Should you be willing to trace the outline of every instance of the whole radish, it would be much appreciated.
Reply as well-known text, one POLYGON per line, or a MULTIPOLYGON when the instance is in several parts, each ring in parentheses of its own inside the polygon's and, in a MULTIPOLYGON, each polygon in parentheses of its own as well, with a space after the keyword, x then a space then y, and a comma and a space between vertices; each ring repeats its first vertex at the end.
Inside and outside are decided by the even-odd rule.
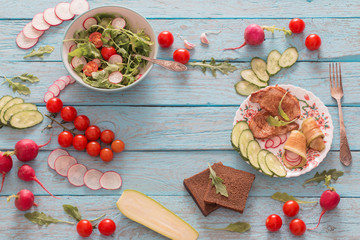
POLYGON ((35 203, 34 202, 34 196, 32 192, 26 189, 21 189, 16 195, 12 195, 7 198, 8 203, 9 202, 11 198, 15 198, 15 205, 17 209, 21 211, 25 211, 29 210, 32 206, 39 206, 35 203))
POLYGON ((10 155, 14 155, 15 154, 18 159, 19 160, 23 162, 27 162, 32 160, 36 158, 38 154, 40 148, 45 146, 49 144, 51 140, 51 137, 48 142, 42 145, 37 145, 33 140, 27 139, 23 139, 19 141, 16 143, 14 151, 10 153, 10 155))
POLYGON ((37 178, 35 174, 35 170, 30 166, 26 164, 25 164, 21 166, 18 171, 18 176, 21 180, 28 181, 34 181, 38 183, 45 191, 55 198, 59 199, 49 192, 37 178))
POLYGON ((1 185, 0 192, 2 191, 5 178, 6 174, 7 173, 11 170, 13 166, 13 162, 11 156, 4 154, 6 153, 0 152, 0 172, 2 175, 2 181, 1 185))

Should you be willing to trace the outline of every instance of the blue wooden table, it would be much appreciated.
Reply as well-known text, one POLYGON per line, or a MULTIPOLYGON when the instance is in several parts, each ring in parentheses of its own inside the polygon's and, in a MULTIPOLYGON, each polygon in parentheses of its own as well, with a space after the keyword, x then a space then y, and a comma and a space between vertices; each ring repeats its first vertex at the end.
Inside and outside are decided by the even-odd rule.
MULTIPOLYGON (((108 0, 89 0, 91 8, 106 5, 121 5, 137 11, 149 19, 156 33, 167 30, 180 35, 198 45, 191 53, 191 61, 209 60, 213 56, 217 61, 229 60, 240 69, 248 68, 250 59, 255 56, 264 57, 273 49, 283 51, 290 46, 295 46, 299 51, 299 61, 292 68, 283 70, 269 81, 273 84, 293 84, 310 90, 322 100, 328 107, 334 122, 334 138, 331 150, 322 164, 315 170, 305 175, 290 179, 270 178, 250 168, 231 147, 229 140, 234 114, 240 104, 245 98, 236 94, 232 85, 240 80, 239 71, 214 78, 209 74, 205 75, 198 69, 190 68, 186 73, 173 73, 156 66, 142 83, 127 91, 109 95, 91 91, 77 84, 69 86, 60 94, 64 104, 75 106, 79 113, 89 116, 91 122, 103 128, 110 128, 126 143, 126 150, 117 156, 111 163, 105 164, 98 158, 89 157, 86 153, 68 149, 82 164, 104 171, 114 170, 120 173, 123 179, 122 189, 115 191, 104 190, 92 191, 85 187, 73 187, 67 180, 48 168, 46 160, 51 150, 59 147, 55 137, 50 144, 41 150, 36 160, 30 163, 50 191, 62 199, 56 200, 46 194, 36 183, 20 181, 17 177, 17 168, 23 164, 14 157, 14 168, 7 176, 4 189, 0 194, 0 239, 79 239, 75 227, 64 224, 54 224, 47 227, 39 227, 27 221, 12 203, 6 203, 6 197, 24 188, 34 191, 36 201, 40 206, 36 209, 57 218, 67 219, 62 209, 62 204, 71 204, 77 206, 86 218, 92 218, 105 213, 117 223, 117 229, 113 239, 164 239, 163 237, 121 215, 114 204, 124 189, 136 189, 157 200, 193 226, 200 234, 199 239, 293 239, 288 227, 290 220, 282 215, 282 203, 269 198, 274 192, 282 191, 307 200, 318 200, 325 188, 321 185, 312 184, 302 187, 304 180, 313 176, 315 172, 335 168, 346 173, 333 185, 342 198, 338 208, 326 213, 319 228, 305 233, 300 239, 359 239, 360 203, 360 133, 360 2, 356 0, 331 1, 325 0, 287 0, 247 1, 243 0, 211 1, 108 0), (205 218, 182 185, 184 179, 206 168, 208 162, 219 162, 257 175, 243 214, 221 208, 205 218), (345 94, 343 101, 345 122, 354 163, 349 167, 344 167, 339 161, 339 127, 336 103, 330 96, 328 80, 328 64, 341 61, 345 94), (246 47, 237 51, 219 51, 223 48, 240 45, 243 41, 243 31, 248 24, 273 25, 286 28, 293 17, 301 17, 306 23, 305 33, 285 37, 280 33, 266 33, 266 41, 259 47, 246 47), (238 220, 251 223, 252 229, 244 234, 210 230, 206 228, 223 227, 238 220), (264 224, 267 216, 274 213, 283 217, 283 227, 278 233, 268 233, 264 224), (316 33, 322 37, 322 45, 319 51, 308 51, 304 45, 304 40, 309 33, 316 33), (220 31, 220 35, 209 35, 210 45, 206 47, 200 45, 199 37, 202 32, 220 31)), ((19 49, 15 43, 16 36, 35 14, 58 4, 58 0, 39 0, 31 2, 26 0, 8 1, 2 0, 0 11, 0 74, 10 77, 27 72, 39 76, 40 82, 31 86, 31 95, 25 98, 27 102, 36 103, 42 113, 47 113, 42 98, 48 86, 59 77, 67 74, 60 57, 60 44, 69 21, 51 28, 41 37, 37 47, 47 45, 55 46, 55 51, 42 60, 36 59, 23 60, 23 56, 30 51, 19 49)), ((40 125, 23 131, 6 128, 0 129, 0 151, 11 150, 17 141, 23 138, 30 138, 40 144, 47 141, 51 131, 40 132, 50 121, 46 120, 40 125)), ((319 205, 302 205, 298 216, 309 226, 315 226, 321 210, 319 205)), ((171 59, 173 50, 184 46, 177 36, 171 49, 160 49, 158 59, 171 59)), ((0 96, 7 95, 17 96, 5 85, 0 85, 0 96)), ((102 237, 97 230, 90 239, 111 239, 102 237)), ((62 130, 56 126, 53 134, 57 134, 62 130)))

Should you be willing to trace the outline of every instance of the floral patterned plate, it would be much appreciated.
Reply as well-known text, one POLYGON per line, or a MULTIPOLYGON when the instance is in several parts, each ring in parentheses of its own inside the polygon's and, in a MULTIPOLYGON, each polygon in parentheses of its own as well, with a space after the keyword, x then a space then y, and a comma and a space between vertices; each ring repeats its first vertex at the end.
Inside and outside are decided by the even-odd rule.
MULTIPOLYGON (((312 150, 308 150, 307 155, 307 163, 304 167, 290 170, 284 166, 287 172, 286 177, 296 177, 306 173, 317 167, 323 160, 329 151, 330 149, 333 137, 333 126, 331 116, 327 108, 320 99, 313 94, 313 93, 302 88, 291 85, 278 85, 287 90, 293 95, 299 99, 301 111, 300 119, 296 121, 300 127, 303 120, 309 117, 313 117, 317 122, 324 134, 325 149, 321 152, 312 150)), ((270 139, 257 139, 261 147, 268 150, 278 157, 281 163, 283 163, 281 158, 284 151, 283 148, 286 140, 290 133, 286 135, 280 136, 276 136, 270 139)), ((260 109, 259 104, 250 102, 250 95, 240 106, 236 113, 233 125, 235 125, 238 121, 245 120, 248 122, 260 109)))

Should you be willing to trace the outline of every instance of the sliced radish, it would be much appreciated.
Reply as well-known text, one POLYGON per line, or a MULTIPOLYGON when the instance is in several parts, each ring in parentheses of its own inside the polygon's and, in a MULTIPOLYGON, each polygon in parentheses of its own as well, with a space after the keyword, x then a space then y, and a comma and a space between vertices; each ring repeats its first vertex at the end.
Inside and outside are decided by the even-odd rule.
POLYGON ((43 13, 43 17, 45 22, 50 25, 52 26, 56 26, 61 24, 63 21, 56 16, 55 12, 55 8, 47 8, 43 13))
POLYGON ((121 56, 117 54, 115 54, 111 56, 108 61, 109 61, 110 64, 121 63, 122 63, 123 60, 121 56))
POLYGON ((281 141, 281 144, 285 143, 286 139, 287 141, 287 136, 288 135, 284 134, 279 136, 281 141))
POLYGON ((274 145, 274 141, 272 139, 268 139, 265 144, 265 148, 267 149, 272 147, 274 145))
POLYGON ((109 76, 109 81, 114 84, 117 84, 121 82, 123 78, 123 75, 119 72, 118 71, 111 73, 109 76))
POLYGON ((69 52, 71 52, 77 48, 77 44, 74 44, 69 47, 69 52))
POLYGON ((49 29, 50 27, 50 25, 49 24, 45 22, 44 18, 43 13, 39 13, 35 15, 32 20, 32 24, 33 28, 34 28, 39 31, 45 31, 49 29))
POLYGON ((285 152, 285 156, 287 160, 293 160, 291 161, 298 160, 300 157, 301 159, 301 156, 293 152, 286 150, 285 152))
POLYGON ((49 91, 45 93, 44 98, 44 102, 47 103, 49 99, 53 98, 54 97, 55 97, 53 92, 51 92, 49 91))
POLYGON ((73 185, 79 187, 84 185, 84 176, 87 171, 87 169, 85 165, 81 164, 73 164, 69 169, 67 175, 69 182, 73 185))
POLYGON ((70 12, 70 3, 63 2, 58 4, 57 4, 55 8, 55 13, 58 18, 64 21, 66 21, 72 19, 74 16, 74 14, 70 12))
POLYGON ((83 26, 86 30, 90 28, 91 26, 96 25, 97 25, 98 22, 97 21, 94 17, 90 17, 84 20, 86 21, 83 22, 83 26))
POLYGON ((60 89, 59 86, 58 86, 54 84, 52 84, 48 89, 48 91, 52 92, 56 98, 60 93, 60 89))
POLYGON ((53 83, 59 87, 60 91, 64 89, 66 85, 66 82, 62 80, 57 80, 53 83))
POLYGON ((57 80, 61 80, 65 82, 67 86, 68 85, 70 84, 70 80, 69 76, 63 76, 61 77, 57 80))
POLYGON ((98 66, 99 68, 101 66, 101 62, 100 59, 96 58, 91 61, 95 62, 98 66))
POLYGON ((142 76, 142 74, 138 74, 136 78, 136 80, 139 80, 142 76))
POLYGON ((76 80, 72 77, 70 75, 68 76, 70 80, 70 84, 72 84, 76 82, 76 80))
POLYGON ((23 33, 25 37, 32 39, 37 39, 45 32, 43 31, 39 31, 34 28, 33 27, 31 22, 27 23, 23 29, 23 33))
POLYGON ((299 155, 299 158, 295 160, 291 160, 287 158, 287 154, 285 154, 285 158, 287 163, 292 166, 296 166, 300 164, 302 160, 302 159, 299 155))
POLYGON ((122 180, 120 174, 116 173, 118 172, 110 171, 108 171, 104 173, 100 179, 100 183, 101 187, 105 189, 112 190, 118 189, 120 188, 122 184, 122 180))
POLYGON ((62 176, 67 177, 67 174, 70 167, 76 164, 77 164, 77 160, 74 157, 70 156, 60 156, 55 160, 54 165, 54 167, 57 173, 61 175, 62 176))
POLYGON ((66 150, 58 148, 58 149, 53 150, 49 155, 48 158, 48 164, 50 168, 55 170, 55 168, 54 164, 56 159, 61 156, 69 156, 69 154, 66 150))
POLYGON ((71 63, 72 67, 75 68, 79 66, 80 65, 85 65, 87 62, 84 56, 80 57, 80 58, 76 56, 72 58, 71 63))
POLYGON ((123 29, 125 27, 126 23, 126 21, 122 18, 118 18, 120 17, 113 19, 112 24, 112 26, 116 29, 123 29))
POLYGON ((22 49, 27 49, 31 48, 37 44, 38 40, 38 37, 37 39, 33 39, 27 38, 24 34, 22 30, 17 36, 16 41, 17 46, 22 49))
POLYGON ((72 14, 79 15, 85 12, 90 9, 89 4, 86 0, 73 0, 70 4, 70 11, 72 14))
POLYGON ((281 145, 281 140, 279 136, 276 136, 271 139, 274 141, 273 147, 272 145, 272 148, 276 148, 281 145))
POLYGON ((84 182, 87 187, 93 190, 97 190, 101 188, 100 182, 100 178, 101 178, 103 174, 101 171, 95 169, 91 169, 87 171, 84 176, 84 182))

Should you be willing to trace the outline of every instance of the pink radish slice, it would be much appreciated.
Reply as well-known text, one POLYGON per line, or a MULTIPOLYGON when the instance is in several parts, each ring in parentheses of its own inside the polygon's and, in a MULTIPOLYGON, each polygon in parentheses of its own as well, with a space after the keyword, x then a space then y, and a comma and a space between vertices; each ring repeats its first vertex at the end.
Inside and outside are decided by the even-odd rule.
POLYGON ((70 167, 76 164, 77 164, 77 160, 74 157, 70 156, 60 156, 55 160, 54 165, 54 167, 57 173, 62 176, 67 177, 67 174, 70 167))
POLYGON ((61 24, 63 21, 56 16, 55 12, 55 8, 47 8, 43 13, 44 21, 48 24, 52 26, 56 26, 61 24))
POLYGON ((60 93, 60 89, 57 85, 53 84, 48 88, 48 91, 52 92, 56 98, 60 93))
POLYGON ((90 9, 89 4, 86 0, 73 0, 70 4, 70 11, 72 14, 79 15, 85 12, 90 9))
POLYGON ((69 169, 67 175, 69 182, 73 185, 79 187, 84 185, 84 176, 87 171, 87 169, 85 165, 81 164, 73 164, 69 169))
POLYGON ((281 145, 281 140, 279 136, 276 136, 271 139, 274 141, 273 147, 272 145, 272 148, 276 148, 281 145))
POLYGON ((286 159, 291 161, 298 160, 300 157, 301 159, 301 156, 293 152, 286 150, 285 155, 286 159))
POLYGON ((70 52, 71 52, 77 48, 77 46, 78 45, 74 44, 70 46, 69 51, 70 52))
POLYGON ((73 68, 75 68, 82 64, 83 65, 85 65, 87 62, 85 58, 84 56, 83 58, 83 56, 79 58, 80 57, 75 56, 71 61, 71 64, 73 68))
POLYGON ((66 85, 65 81, 61 80, 57 80, 53 83, 59 87, 60 91, 64 89, 66 85))
POLYGON ((281 144, 285 143, 286 139, 287 141, 287 136, 288 135, 284 134, 279 136, 281 141, 280 145, 281 144))
POLYGON ((286 159, 287 163, 292 166, 296 166, 300 164, 302 160, 301 157, 297 160, 293 161, 292 161, 288 159, 286 159))
POLYGON ((118 71, 111 73, 109 76, 109 81, 114 84, 117 84, 121 82, 123 78, 123 75, 119 72, 118 71))
POLYGON ((55 168, 54 164, 56 159, 61 156, 69 156, 69 154, 66 150, 58 148, 58 149, 53 150, 49 155, 48 158, 48 164, 50 168, 55 170, 55 168))
POLYGON ((47 103, 49 99, 53 98, 54 97, 55 97, 53 92, 51 92, 49 91, 45 93, 44 98, 44 102, 47 103))
POLYGON ((125 27, 126 23, 126 21, 122 18, 118 18, 120 17, 113 19, 112 24, 112 26, 116 29, 123 29, 125 27))
POLYGON ((84 20, 86 21, 83 22, 83 26, 86 30, 90 28, 92 26, 97 24, 98 23, 96 19, 94 17, 90 17, 84 20))
POLYGON ((272 139, 268 139, 265 144, 265 148, 267 149, 272 147, 274 145, 274 141, 272 139))
POLYGON ((44 18, 43 13, 39 13, 35 15, 32 20, 32 24, 33 28, 34 28, 39 31, 45 31, 49 29, 50 27, 50 25, 49 24, 45 22, 44 18))
POLYGON ((96 58, 91 61, 95 62, 98 66, 99 68, 101 66, 101 62, 100 59, 96 58))
POLYGON ((27 38, 24 34, 22 30, 17 36, 16 41, 17 46, 22 49, 27 49, 31 48, 37 44, 38 40, 38 37, 37 39, 33 39, 27 38))
POLYGON ((116 173, 118 172, 110 171, 108 171, 104 173, 100 179, 100 183, 101 187, 105 189, 112 190, 118 189, 120 188, 122 184, 122 180, 120 174, 116 173))
POLYGON ((57 4, 55 8, 55 13, 58 18, 64 21, 66 21, 72 19, 74 16, 74 14, 70 12, 70 3, 63 2, 58 4, 57 4))
POLYGON ((142 74, 138 74, 136 78, 136 80, 139 80, 142 76, 142 74))
POLYGON ((70 84, 72 84, 76 82, 76 81, 73 77, 69 76, 68 76, 70 80, 70 84))
POLYGON ((108 61, 109 61, 110 64, 121 63, 122 63, 123 60, 121 56, 117 54, 115 54, 111 56, 108 61))
POLYGON ((101 178, 103 174, 101 171, 95 169, 91 169, 87 171, 84 176, 84 184, 89 188, 93 190, 97 190, 101 188, 100 182, 100 178, 101 178))
POLYGON ((69 85, 70 84, 70 80, 69 76, 63 76, 61 77, 57 80, 61 80, 64 81, 66 85, 69 85))
POLYGON ((32 39, 37 39, 45 32, 43 31, 39 31, 34 28, 33 27, 31 22, 27 23, 23 29, 23 33, 25 37, 32 39))

